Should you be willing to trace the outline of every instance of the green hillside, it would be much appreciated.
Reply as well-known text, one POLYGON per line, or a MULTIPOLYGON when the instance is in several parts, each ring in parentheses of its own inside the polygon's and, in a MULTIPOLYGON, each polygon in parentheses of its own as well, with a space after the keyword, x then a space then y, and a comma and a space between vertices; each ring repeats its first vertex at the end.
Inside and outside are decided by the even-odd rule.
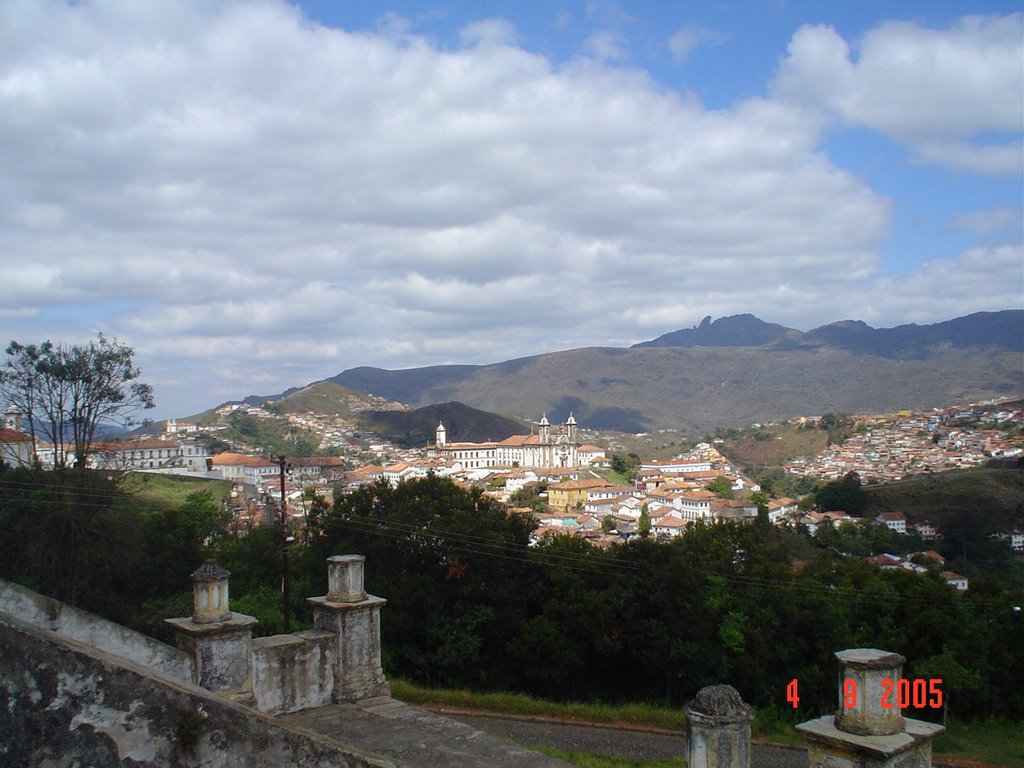
POLYGON ((473 408, 456 401, 424 407, 413 411, 369 411, 358 414, 357 421, 362 428, 380 435, 399 445, 407 447, 419 447, 434 443, 439 421, 445 425, 447 439, 451 442, 481 442, 491 440, 501 440, 515 434, 528 434, 531 430, 522 423, 473 408))
POLYGON ((978 518, 978 524, 996 531, 1024 528, 1024 469, 999 469, 983 468, 975 470, 918 475, 904 480, 883 485, 866 487, 869 498, 868 514, 875 515, 885 512, 903 512, 911 522, 928 520, 941 528, 953 517, 967 513, 978 518))
POLYGON ((357 413, 371 409, 383 410, 385 405, 393 405, 382 398, 353 390, 329 381, 321 381, 297 390, 274 402, 270 409, 282 413, 295 413, 308 412, 346 417, 352 417, 357 413))

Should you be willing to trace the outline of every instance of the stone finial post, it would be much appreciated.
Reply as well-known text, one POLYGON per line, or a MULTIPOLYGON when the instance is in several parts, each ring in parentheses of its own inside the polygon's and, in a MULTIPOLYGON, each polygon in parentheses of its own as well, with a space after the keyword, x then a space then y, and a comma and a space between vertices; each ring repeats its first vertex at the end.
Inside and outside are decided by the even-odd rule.
POLYGON ((366 593, 364 589, 364 569, 365 557, 360 555, 341 555, 328 558, 328 600, 335 603, 356 603, 366 599, 366 593))
POLYGON ((795 726, 808 742, 808 765, 812 768, 927 768, 931 765, 931 739, 945 730, 943 726, 903 717, 899 706, 898 685, 906 659, 898 654, 869 648, 843 650, 834 654, 840 663, 838 708, 835 716, 825 716, 795 726))
POLYGON ((249 700, 252 694, 252 672, 251 667, 252 629, 259 622, 253 617, 231 612, 229 604, 229 572, 212 560, 208 560, 192 574, 194 585, 194 611, 191 617, 166 619, 174 629, 176 645, 193 656, 195 671, 195 683, 212 691, 232 694, 241 700, 249 700))
POLYGON ((903 656, 875 649, 850 649, 835 653, 840 665, 839 672, 838 707, 834 718, 835 726, 842 731, 863 735, 889 735, 903 731, 904 723, 896 693, 895 686, 902 676, 902 668, 906 660, 903 656), (888 680, 888 698, 882 685, 888 680))
POLYGON ((753 708, 742 700, 736 689, 727 685, 716 685, 703 688, 685 707, 688 752, 687 765, 691 768, 750 768, 751 762, 751 722, 753 718, 753 708))
POLYGON ((336 702, 354 701, 391 695, 381 664, 380 611, 387 600, 365 593, 364 588, 364 557, 357 555, 328 557, 328 592, 327 596, 307 598, 313 607, 316 630, 334 633, 336 640, 336 651, 334 655, 334 689, 332 698, 336 702))
POLYGON ((230 572, 223 568, 212 559, 208 560, 191 574, 194 584, 194 609, 192 619, 196 624, 206 624, 225 621, 231 618, 231 612, 229 606, 229 584, 230 572))

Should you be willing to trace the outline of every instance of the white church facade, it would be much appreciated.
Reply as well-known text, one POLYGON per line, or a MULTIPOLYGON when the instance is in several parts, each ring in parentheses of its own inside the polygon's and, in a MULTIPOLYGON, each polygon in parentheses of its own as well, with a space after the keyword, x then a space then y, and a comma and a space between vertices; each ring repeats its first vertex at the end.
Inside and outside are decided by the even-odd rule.
POLYGON ((604 451, 598 447, 580 444, 578 426, 571 413, 564 425, 551 425, 545 415, 541 420, 536 434, 511 436, 501 441, 480 443, 457 442, 449 443, 443 422, 437 426, 435 446, 428 450, 428 457, 440 459, 451 465, 467 469, 507 468, 514 467, 552 469, 575 468, 589 464, 596 459, 604 457, 604 451))

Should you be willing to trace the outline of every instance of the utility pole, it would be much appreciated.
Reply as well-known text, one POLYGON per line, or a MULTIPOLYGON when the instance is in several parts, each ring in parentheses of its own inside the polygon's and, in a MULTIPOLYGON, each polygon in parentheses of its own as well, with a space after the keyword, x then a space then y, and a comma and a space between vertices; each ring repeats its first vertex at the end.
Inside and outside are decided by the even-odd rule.
POLYGON ((283 609, 284 633, 290 633, 290 602, 287 519, 285 487, 285 476, 288 468, 285 455, 280 455, 278 459, 280 474, 281 524, 282 569, 283 579, 283 609))

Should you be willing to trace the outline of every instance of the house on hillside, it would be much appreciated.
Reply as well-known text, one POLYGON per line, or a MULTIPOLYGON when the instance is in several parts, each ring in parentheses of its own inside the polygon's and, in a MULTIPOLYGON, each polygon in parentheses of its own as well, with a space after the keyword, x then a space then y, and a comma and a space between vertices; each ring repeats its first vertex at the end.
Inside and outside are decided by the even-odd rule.
POLYGON ((267 459, 234 452, 224 452, 211 458, 212 470, 219 471, 224 479, 237 480, 253 485, 260 485, 263 480, 280 472, 279 465, 267 459))
POLYGON ((945 581, 959 593, 967 592, 969 588, 969 579, 951 571, 943 571, 941 575, 945 581))
POLYGON ((927 521, 921 521, 911 526, 913 531, 923 539, 929 541, 936 539, 938 536, 938 532, 934 525, 927 521))
POLYGON ((1009 535, 1009 543, 1014 552, 1020 552, 1024 551, 1024 530, 1014 530, 1009 535))
POLYGON ((906 517, 900 512, 883 513, 876 517, 875 522, 884 524, 893 531, 900 534, 906 534, 906 517))
MULTIPOLYGON (((578 508, 582 509, 590 498, 590 492, 605 488, 621 488, 606 480, 597 478, 565 481, 548 486, 548 504, 553 508, 563 510, 578 508)), ((615 495, 622 495, 621 490, 615 495)))
POLYGON ((716 499, 711 502, 710 508, 715 518, 721 522, 741 522, 750 523, 756 521, 758 513, 758 504, 736 499, 716 499))
POLYGON ((767 505, 769 521, 774 525, 780 525, 793 515, 797 514, 799 510, 797 501, 787 497, 771 500, 767 505))

